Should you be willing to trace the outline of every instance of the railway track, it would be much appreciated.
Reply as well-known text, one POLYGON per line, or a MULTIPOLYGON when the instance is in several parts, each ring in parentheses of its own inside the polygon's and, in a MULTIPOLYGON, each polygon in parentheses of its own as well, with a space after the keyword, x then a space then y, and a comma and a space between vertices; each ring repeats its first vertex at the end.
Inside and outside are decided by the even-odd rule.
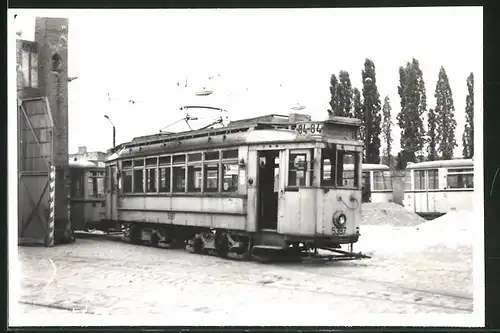
MULTIPOLYGON (((440 310, 467 313, 472 312, 472 297, 458 294, 433 290, 425 290, 409 287, 391 282, 368 278, 345 276, 345 271, 335 272, 314 272, 303 266, 299 268, 293 265, 269 265, 265 272, 273 272, 267 277, 263 273, 261 264, 249 262, 242 263, 211 256, 211 261, 202 260, 190 266, 186 266, 185 259, 190 256, 182 250, 170 250, 179 253, 175 260, 168 260, 164 263, 168 269, 168 275, 163 282, 173 286, 177 285, 181 286, 191 283, 209 284, 227 287, 242 285, 249 287, 255 286, 280 290, 291 290, 321 295, 330 295, 334 297, 350 298, 359 301, 378 301, 384 303, 392 303, 399 306, 413 306, 430 311, 440 310), (191 269, 200 270, 204 267, 208 269, 207 273, 211 278, 194 278, 186 280, 186 271, 191 269), (248 266, 249 272, 241 276, 242 264, 248 266), (295 281, 316 281, 311 284, 295 281)), ((129 258, 124 262, 110 256, 97 258, 73 254, 66 254, 59 257, 51 257, 56 261, 64 262, 87 267, 93 263, 98 262, 105 269, 117 272, 126 275, 134 275, 139 274, 143 280, 156 279, 153 272, 159 267, 157 257, 162 249, 150 247, 153 260, 129 258)), ((65 287, 77 290, 82 288, 80 284, 69 284, 65 282, 65 287)), ((349 266, 348 269, 369 269, 369 265, 364 267, 349 266)), ((99 240, 104 240, 108 237, 90 237, 99 240)), ((338 266, 339 270, 345 270, 347 266, 338 266)), ((96 290, 88 289, 89 293, 96 290)))

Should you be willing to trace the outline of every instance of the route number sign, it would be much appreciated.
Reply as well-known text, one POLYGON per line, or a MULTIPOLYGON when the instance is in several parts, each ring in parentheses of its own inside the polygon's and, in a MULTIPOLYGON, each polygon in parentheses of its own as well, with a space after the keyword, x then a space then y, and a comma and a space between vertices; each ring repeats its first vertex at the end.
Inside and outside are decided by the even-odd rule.
POLYGON ((322 123, 300 123, 302 124, 297 124, 296 129, 297 133, 300 135, 322 135, 323 125, 322 123))

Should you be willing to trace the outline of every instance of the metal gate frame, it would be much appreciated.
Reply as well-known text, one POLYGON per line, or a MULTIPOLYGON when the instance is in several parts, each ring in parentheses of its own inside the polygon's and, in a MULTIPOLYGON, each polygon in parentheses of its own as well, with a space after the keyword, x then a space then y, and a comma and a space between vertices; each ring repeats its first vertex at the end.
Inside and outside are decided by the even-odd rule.
POLYGON ((42 238, 44 245, 49 247, 54 245, 54 221, 55 178, 54 155, 54 123, 49 102, 47 97, 35 97, 37 98, 18 99, 18 181, 19 195, 18 206, 19 212, 18 216, 19 220, 18 222, 21 227, 18 237, 18 241, 20 244, 25 242, 32 243, 34 238, 35 244, 42 238), (35 102, 38 101, 43 102, 43 108, 49 124, 43 129, 48 129, 49 143, 50 150, 49 156, 44 158, 47 169, 45 171, 24 170, 22 162, 22 142, 21 119, 24 118, 37 145, 42 144, 28 115, 25 105, 26 102, 35 102), (47 177, 47 181, 43 189, 36 200, 26 184, 26 178, 33 176, 45 176, 47 177), (38 216, 38 221, 41 225, 46 235, 40 235, 41 237, 26 237, 25 233, 36 218, 38 216), (29 202, 31 211, 25 222, 23 211, 24 207, 20 206, 29 202), (22 193, 26 193, 27 200, 21 200, 22 193), (48 200, 45 201, 47 191, 48 189, 48 200), (47 209, 48 205, 48 215, 43 208, 47 209), (21 191, 22 186, 24 186, 25 191, 21 191))

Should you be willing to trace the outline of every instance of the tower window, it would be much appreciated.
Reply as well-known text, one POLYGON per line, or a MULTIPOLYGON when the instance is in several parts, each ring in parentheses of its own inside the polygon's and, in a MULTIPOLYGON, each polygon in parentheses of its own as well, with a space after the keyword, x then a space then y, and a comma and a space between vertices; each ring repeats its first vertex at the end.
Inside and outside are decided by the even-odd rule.
POLYGON ((62 70, 62 59, 60 55, 56 52, 52 57, 52 71, 60 73, 62 70))

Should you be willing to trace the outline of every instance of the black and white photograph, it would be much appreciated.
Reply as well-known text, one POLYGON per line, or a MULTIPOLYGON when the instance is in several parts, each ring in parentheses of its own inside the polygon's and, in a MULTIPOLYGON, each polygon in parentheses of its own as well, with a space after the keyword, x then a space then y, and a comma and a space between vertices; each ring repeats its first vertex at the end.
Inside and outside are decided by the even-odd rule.
POLYGON ((221 9, 8 9, 8 247, 9 265, 8 326, 423 326, 484 327, 483 86, 483 7, 422 7, 221 9))

